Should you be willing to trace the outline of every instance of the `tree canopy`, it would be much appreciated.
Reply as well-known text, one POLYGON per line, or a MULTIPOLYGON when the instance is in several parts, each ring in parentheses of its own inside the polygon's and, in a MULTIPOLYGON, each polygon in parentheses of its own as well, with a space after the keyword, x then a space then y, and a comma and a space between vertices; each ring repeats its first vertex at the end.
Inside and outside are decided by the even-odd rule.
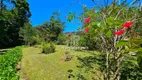
POLYGON ((25 0, 1 0, 0 16, 0 29, 1 27, 0 32, 0 48, 14 46, 19 45, 21 44, 21 40, 18 38, 20 38, 19 34, 20 28, 24 26, 24 23, 29 22, 29 19, 27 19, 31 16, 31 12, 30 11, 28 2, 25 0), (6 4, 4 3, 8 3, 12 5, 14 5, 9 8, 8 4, 6 4))

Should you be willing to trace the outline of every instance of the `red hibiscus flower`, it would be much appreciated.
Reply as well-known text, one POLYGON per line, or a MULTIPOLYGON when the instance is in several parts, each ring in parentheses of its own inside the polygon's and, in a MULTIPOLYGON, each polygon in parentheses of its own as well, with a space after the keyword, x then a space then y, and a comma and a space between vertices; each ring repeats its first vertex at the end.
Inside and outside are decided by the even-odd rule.
POLYGON ((87 27, 84 32, 87 33, 89 32, 89 29, 87 27))
POLYGON ((127 21, 126 23, 122 24, 122 27, 125 28, 131 28, 131 25, 134 23, 131 21, 127 21))
POLYGON ((90 23, 88 22, 92 19, 89 17, 87 18, 86 18, 84 22, 85 24, 90 23))
POLYGON ((124 30, 122 29, 120 30, 116 32, 115 31, 115 35, 122 35, 124 32, 124 30))

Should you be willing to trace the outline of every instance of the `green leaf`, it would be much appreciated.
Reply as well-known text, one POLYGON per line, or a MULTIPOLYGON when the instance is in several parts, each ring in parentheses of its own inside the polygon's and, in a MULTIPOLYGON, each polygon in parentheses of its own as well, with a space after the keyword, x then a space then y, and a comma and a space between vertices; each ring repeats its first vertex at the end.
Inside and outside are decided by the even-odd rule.
POLYGON ((67 19, 70 23, 75 17, 75 13, 69 12, 69 15, 67 19))
POLYGON ((98 25, 99 22, 92 22, 91 25, 93 26, 98 25))
POLYGON ((142 51, 142 48, 136 48, 127 50, 128 51, 134 52, 137 51, 142 51))
POLYGON ((142 43, 142 39, 136 39, 132 41, 134 42, 133 43, 137 44, 141 44, 142 43))
POLYGON ((112 31, 110 29, 106 34, 107 37, 110 38, 112 34, 112 31))
POLYGON ((116 45, 116 48, 127 45, 130 43, 127 41, 121 40, 123 41, 119 41, 116 45))
POLYGON ((123 54, 127 51, 125 50, 124 50, 119 51, 123 54))

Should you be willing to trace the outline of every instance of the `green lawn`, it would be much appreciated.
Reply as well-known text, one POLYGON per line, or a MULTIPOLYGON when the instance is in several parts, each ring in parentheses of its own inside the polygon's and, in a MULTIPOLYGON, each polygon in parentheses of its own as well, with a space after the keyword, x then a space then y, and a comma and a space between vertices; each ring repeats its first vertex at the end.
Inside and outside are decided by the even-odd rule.
POLYGON ((32 47, 23 48, 23 58, 21 62, 21 68, 20 73, 23 75, 21 76, 23 79, 38 80, 76 80, 77 77, 70 79, 68 77, 69 73, 68 70, 70 69, 74 71, 72 72, 75 76, 79 73, 83 74, 88 79, 89 79, 94 75, 87 73, 89 72, 82 72, 83 68, 84 69, 83 67, 81 71, 80 68, 77 68, 78 65, 80 65, 80 61, 77 58, 77 56, 82 57, 90 56, 94 55, 94 53, 88 52, 84 52, 71 50, 69 49, 64 49, 67 47, 63 46, 56 46, 56 52, 52 54, 48 54, 46 55, 41 53, 42 50, 40 48, 36 48, 32 47), (70 51, 73 56, 74 56, 72 60, 70 61, 64 61, 64 59, 65 53, 64 55, 65 50, 66 50, 70 51))

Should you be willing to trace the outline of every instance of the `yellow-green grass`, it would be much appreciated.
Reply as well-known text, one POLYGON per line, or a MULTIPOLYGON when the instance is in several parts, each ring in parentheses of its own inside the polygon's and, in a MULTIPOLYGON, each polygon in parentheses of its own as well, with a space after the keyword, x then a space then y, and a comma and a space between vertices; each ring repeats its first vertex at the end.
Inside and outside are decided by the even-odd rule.
POLYGON ((44 54, 40 53, 43 51, 39 48, 29 47, 23 48, 23 57, 21 63, 21 68, 20 73, 22 73, 21 79, 38 80, 76 80, 76 78, 70 79, 68 77, 69 73, 68 71, 69 69, 73 70, 74 74, 76 74, 80 73, 86 75, 87 79, 91 79, 92 74, 86 73, 88 74, 86 74, 82 72, 80 72, 80 70, 76 67, 80 64, 77 58, 77 56, 85 57, 87 56, 91 56, 94 54, 92 53, 84 52, 71 50, 69 47, 68 50, 66 46, 56 46, 56 52, 51 54, 44 54), (74 56, 72 60, 70 61, 64 61, 65 53, 66 49, 67 50, 74 56))

